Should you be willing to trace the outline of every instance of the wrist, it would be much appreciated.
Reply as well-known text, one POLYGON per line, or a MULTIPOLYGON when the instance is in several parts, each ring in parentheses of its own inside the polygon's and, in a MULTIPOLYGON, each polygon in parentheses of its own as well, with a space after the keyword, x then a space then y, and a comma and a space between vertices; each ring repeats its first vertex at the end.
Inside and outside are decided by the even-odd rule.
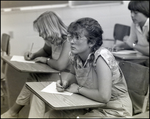
POLYGON ((46 64, 48 64, 48 63, 50 59, 51 58, 47 58, 46 60, 46 64))
POLYGON ((80 93, 80 88, 81 90, 82 86, 78 86, 78 90, 77 88, 78 93, 80 93))
POLYGON ((134 43, 132 44, 133 48, 134 48, 136 44, 134 43))

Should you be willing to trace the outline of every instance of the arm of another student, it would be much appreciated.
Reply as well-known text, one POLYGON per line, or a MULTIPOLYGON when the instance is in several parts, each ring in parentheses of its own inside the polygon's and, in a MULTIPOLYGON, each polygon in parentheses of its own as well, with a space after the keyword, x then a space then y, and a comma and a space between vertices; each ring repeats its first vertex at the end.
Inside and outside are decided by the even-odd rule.
POLYGON ((137 40, 137 38, 135 30, 136 28, 134 23, 132 23, 130 32, 130 36, 128 38, 126 36, 124 37, 125 39, 123 42, 123 43, 118 44, 114 45, 113 50, 113 51, 126 50, 132 50, 133 48, 132 49, 131 44, 135 43, 137 40), (125 38, 125 37, 126 37, 126 38, 125 38))
POLYGON ((134 47, 132 46, 134 49, 140 52, 145 55, 149 56, 149 44, 148 46, 144 46, 136 44, 134 47))
POLYGON ((98 101, 102 103, 106 103, 110 100, 111 96, 112 80, 112 74, 110 69, 106 63, 102 58, 103 57, 99 57, 96 64, 96 68, 98 80, 97 86, 98 84, 98 89, 89 89, 84 87, 80 88, 79 92, 83 95, 94 100, 98 101))
POLYGON ((46 45, 46 44, 42 47, 44 48, 42 48, 36 52, 35 53, 27 52, 24 54, 24 58, 27 60, 32 60, 38 57, 43 57, 41 56, 46 57, 50 55, 51 55, 51 47, 46 45))
POLYGON ((42 57, 43 56, 44 57, 51 56, 51 51, 52 53, 51 48, 51 47, 45 44, 44 44, 43 48, 42 48, 38 51, 35 53, 34 52, 35 58, 38 57, 42 57))
POLYGON ((70 43, 66 41, 66 42, 63 43, 62 50, 58 59, 56 60, 51 59, 47 62, 49 66, 60 71, 65 69, 67 67, 69 60, 70 45, 70 43))

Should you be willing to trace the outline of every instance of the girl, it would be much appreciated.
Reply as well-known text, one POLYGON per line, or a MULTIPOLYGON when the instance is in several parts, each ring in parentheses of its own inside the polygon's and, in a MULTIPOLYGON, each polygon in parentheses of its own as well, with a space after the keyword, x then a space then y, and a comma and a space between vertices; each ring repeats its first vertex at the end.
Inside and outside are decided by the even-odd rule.
MULTIPOLYGON (((67 28, 65 24, 62 21, 55 13, 51 11, 47 11, 39 16, 33 23, 33 27, 38 31, 39 35, 39 36, 43 38, 45 42, 44 46, 38 51, 34 53, 26 52, 24 56, 25 59, 28 60, 34 60, 37 62, 39 62, 44 63, 57 70, 63 71, 61 75, 65 75, 68 71, 69 73, 69 58, 70 44, 66 39, 67 33, 67 28)), ((9 118, 16 117, 21 109, 27 104, 29 103, 31 95, 31 92, 24 86, 19 95, 16 101, 16 102, 8 111, 1 115, 1 118, 9 118)), ((27 81, 29 82, 34 81, 46 81, 54 79, 58 79, 60 78, 56 75, 54 75, 46 73, 47 74, 41 73, 31 73, 28 78, 27 81)))
MULTIPOLYGON (((59 79, 57 82, 57 90, 62 91, 66 90, 73 93, 77 93, 82 95, 93 100, 106 104, 105 108, 86 109, 68 110, 64 110, 60 111, 52 110, 46 112, 44 116, 50 118, 76 118, 77 116, 82 117, 124 117, 132 115, 132 105, 131 100, 128 93, 127 86, 125 81, 124 76, 117 62, 111 52, 106 49, 102 46, 102 37, 103 31, 99 23, 95 20, 91 18, 81 18, 76 21, 71 23, 68 28, 68 33, 67 38, 71 45, 70 60, 72 62, 73 66, 71 70, 72 73, 68 74, 66 78, 63 77, 62 86, 59 79)), ((34 96, 30 107, 39 108, 33 103, 38 99, 34 96)))
POLYGON ((123 49, 132 49, 136 50, 145 55, 149 56, 149 44, 148 40, 149 28, 149 1, 130 1, 128 5, 128 8, 131 12, 131 17, 133 22, 131 26, 130 36, 129 37, 125 37, 124 42, 120 44, 115 45, 113 49, 116 51, 123 49))

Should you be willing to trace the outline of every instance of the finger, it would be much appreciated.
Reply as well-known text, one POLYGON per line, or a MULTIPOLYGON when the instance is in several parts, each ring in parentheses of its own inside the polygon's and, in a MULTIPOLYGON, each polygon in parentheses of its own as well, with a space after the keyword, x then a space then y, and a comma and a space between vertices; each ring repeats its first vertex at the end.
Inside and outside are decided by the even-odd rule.
POLYGON ((29 52, 26 54, 27 60, 31 60, 32 56, 32 53, 29 52))
POLYGON ((58 92, 63 92, 64 90, 64 88, 60 88, 58 87, 56 88, 58 92))
POLYGON ((63 87, 66 89, 68 86, 68 82, 66 81, 63 82, 63 87))
POLYGON ((29 58, 32 59, 33 58, 33 54, 31 53, 29 53, 29 58))
POLYGON ((56 83, 56 85, 59 89, 60 88, 64 89, 63 84, 62 86, 60 81, 59 79, 56 83))
POLYGON ((33 60, 36 62, 40 62, 41 61, 37 58, 33 60))
POLYGON ((24 59, 27 60, 28 58, 28 53, 27 51, 24 55, 24 59))
POLYGON ((71 92, 70 88, 66 88, 65 90, 69 92, 71 92))

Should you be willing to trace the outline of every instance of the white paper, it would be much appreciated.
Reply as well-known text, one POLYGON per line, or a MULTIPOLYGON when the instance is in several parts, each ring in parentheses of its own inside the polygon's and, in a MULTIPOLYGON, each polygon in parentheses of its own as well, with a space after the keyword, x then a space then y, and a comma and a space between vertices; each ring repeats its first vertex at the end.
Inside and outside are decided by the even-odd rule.
POLYGON ((41 92, 52 93, 66 95, 70 95, 70 97, 73 93, 68 92, 66 91, 62 92, 58 92, 56 88, 56 82, 53 82, 50 84, 42 90, 41 91, 41 92))
POLYGON ((138 53, 138 51, 132 50, 120 50, 122 51, 112 52, 114 54, 134 54, 138 53))
POLYGON ((10 61, 14 61, 27 63, 35 63, 35 61, 26 61, 24 58, 24 56, 13 56, 10 61))

